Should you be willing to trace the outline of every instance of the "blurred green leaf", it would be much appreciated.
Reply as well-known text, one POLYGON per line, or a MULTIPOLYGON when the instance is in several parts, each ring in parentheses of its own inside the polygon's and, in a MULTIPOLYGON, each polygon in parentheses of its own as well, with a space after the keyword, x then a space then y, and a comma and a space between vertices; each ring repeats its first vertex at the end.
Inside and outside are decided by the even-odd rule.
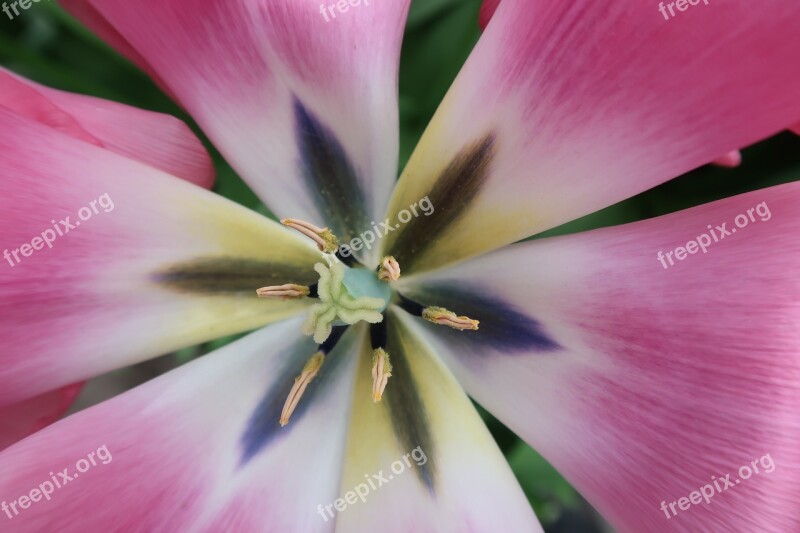
POLYGON ((413 28, 429 21, 438 16, 442 16, 448 10, 461 4, 465 3, 465 0, 414 0, 411 5, 408 17, 408 21, 407 28, 413 28))
POLYGON ((555 522, 567 508, 579 509, 582 499, 570 485, 544 458, 523 442, 519 441, 517 445, 507 454, 507 458, 513 471, 543 525, 555 522))
POLYGON ((481 0, 429 0, 423 0, 411 4, 416 24, 410 21, 404 39, 400 71, 400 109, 401 125, 400 168, 402 169, 424 130, 481 34, 477 25, 477 15, 481 0))

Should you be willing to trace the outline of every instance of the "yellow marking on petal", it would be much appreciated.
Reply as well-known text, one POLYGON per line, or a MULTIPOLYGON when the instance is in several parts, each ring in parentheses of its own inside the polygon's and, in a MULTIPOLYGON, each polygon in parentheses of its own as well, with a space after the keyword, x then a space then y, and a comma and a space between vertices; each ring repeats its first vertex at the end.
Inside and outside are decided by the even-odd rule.
POLYGON ((423 310, 422 317, 426 320, 433 323, 450 327, 459 330, 479 330, 479 321, 465 316, 458 316, 454 313, 442 307, 428 307, 423 310))
POLYGON ((327 227, 321 228, 308 222, 296 219, 281 219, 281 223, 286 226, 296 230, 313 240, 317 245, 320 251, 327 253, 335 253, 339 247, 339 242, 337 238, 327 227))
POLYGON ((385 256, 381 263, 378 276, 380 280, 388 282, 391 281, 395 281, 399 280, 401 272, 399 264, 393 256, 385 256))
POLYGON ((372 370, 373 384, 372 391, 373 401, 377 403, 381 400, 388 382, 388 378, 391 377, 392 366, 390 362, 389 355, 383 348, 378 348, 373 351, 373 365, 372 370))
POLYGON ((310 294, 310 287, 294 284, 283 284, 285 285, 263 287, 256 290, 257 294, 260 298, 280 298, 281 300, 294 299, 305 297, 310 294))
POLYGON ((299 403, 307 387, 316 376, 321 368, 325 358, 323 352, 316 352, 308 361, 305 365, 300 375, 296 378, 289 394, 283 407, 280 419, 280 425, 283 427, 287 425, 292 414, 299 403))

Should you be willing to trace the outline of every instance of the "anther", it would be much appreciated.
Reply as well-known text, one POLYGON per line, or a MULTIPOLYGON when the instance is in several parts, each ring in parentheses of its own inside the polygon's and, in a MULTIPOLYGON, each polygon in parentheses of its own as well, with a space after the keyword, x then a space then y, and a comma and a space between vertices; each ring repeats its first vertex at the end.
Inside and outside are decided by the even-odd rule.
POLYGON ((478 330, 479 321, 465 316, 458 316, 454 313, 442 307, 427 307, 422 312, 422 318, 428 321, 440 325, 444 325, 459 330, 478 330))
POLYGON ((393 281, 397 281, 400 277, 401 271, 398 263, 393 256, 387 256, 382 261, 380 266, 378 275, 379 279, 386 282, 393 281))
POLYGON ((307 387, 316 376, 321 368, 325 358, 324 354, 321 351, 314 354, 305 365, 300 375, 296 378, 283 407, 280 418, 280 425, 283 427, 287 425, 292 414, 295 410, 307 387))
POLYGON ((373 384, 372 393, 374 402, 379 402, 381 399, 387 385, 389 376, 391 377, 392 366, 389 359, 389 354, 382 348, 373 349, 373 365, 372 370, 373 384))
POLYGON ((320 251, 331 254, 336 252, 339 247, 339 242, 335 235, 327 228, 322 228, 305 221, 294 219, 282 219, 281 223, 288 227, 296 230, 313 240, 317 245, 320 251))
POLYGON ((261 298, 280 298, 281 300, 302 298, 310 295, 310 287, 294 284, 285 284, 278 286, 270 286, 257 289, 257 295, 261 298))

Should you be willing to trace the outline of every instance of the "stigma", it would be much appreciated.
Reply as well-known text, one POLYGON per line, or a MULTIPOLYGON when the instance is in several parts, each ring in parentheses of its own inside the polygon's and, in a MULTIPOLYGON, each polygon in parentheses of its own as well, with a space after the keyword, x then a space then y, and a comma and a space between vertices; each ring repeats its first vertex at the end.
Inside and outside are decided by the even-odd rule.
POLYGON ((370 276, 377 281, 373 273, 367 272, 367 278, 357 272, 364 269, 349 269, 333 257, 328 267, 321 263, 315 264, 314 269, 320 276, 317 286, 317 295, 320 302, 311 306, 308 317, 301 330, 303 334, 313 336, 315 342, 321 344, 328 338, 336 321, 349 325, 362 321, 373 324, 383 321, 383 312, 388 303, 390 293, 378 293, 372 294, 364 282, 370 276))

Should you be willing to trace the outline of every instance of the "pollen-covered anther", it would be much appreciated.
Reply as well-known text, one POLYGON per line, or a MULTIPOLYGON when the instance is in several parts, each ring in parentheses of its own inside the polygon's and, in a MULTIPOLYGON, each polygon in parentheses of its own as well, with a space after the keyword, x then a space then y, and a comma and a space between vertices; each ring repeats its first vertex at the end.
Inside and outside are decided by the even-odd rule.
POLYGON ((458 316, 454 313, 444 308, 431 306, 424 309, 421 316, 426 320, 433 323, 450 327, 459 330, 479 330, 479 321, 465 316, 458 316))
POLYGON ((308 361, 305 365, 300 375, 296 378, 283 407, 280 418, 280 425, 283 427, 287 425, 292 414, 295 410, 307 387, 317 375, 323 364, 325 357, 322 352, 316 352, 308 361))
POLYGON ((381 399, 387 385, 389 377, 391 377, 392 366, 389 359, 389 354, 382 348, 378 348, 373 351, 373 365, 372 369, 373 385, 372 393, 374 402, 379 402, 381 399))
POLYGON ((379 268, 378 276, 381 281, 397 281, 400 277, 401 272, 399 264, 393 256, 388 256, 383 259, 379 268))
POLYGON ((280 298, 281 300, 296 299, 309 296, 310 292, 310 287, 294 284, 285 284, 278 286, 270 286, 257 289, 257 295, 261 298, 280 298))
POLYGON ((296 219, 281 219, 281 223, 288 227, 296 230, 313 240, 317 245, 320 251, 327 253, 335 253, 339 247, 339 242, 336 236, 327 228, 321 228, 311 223, 296 219))

